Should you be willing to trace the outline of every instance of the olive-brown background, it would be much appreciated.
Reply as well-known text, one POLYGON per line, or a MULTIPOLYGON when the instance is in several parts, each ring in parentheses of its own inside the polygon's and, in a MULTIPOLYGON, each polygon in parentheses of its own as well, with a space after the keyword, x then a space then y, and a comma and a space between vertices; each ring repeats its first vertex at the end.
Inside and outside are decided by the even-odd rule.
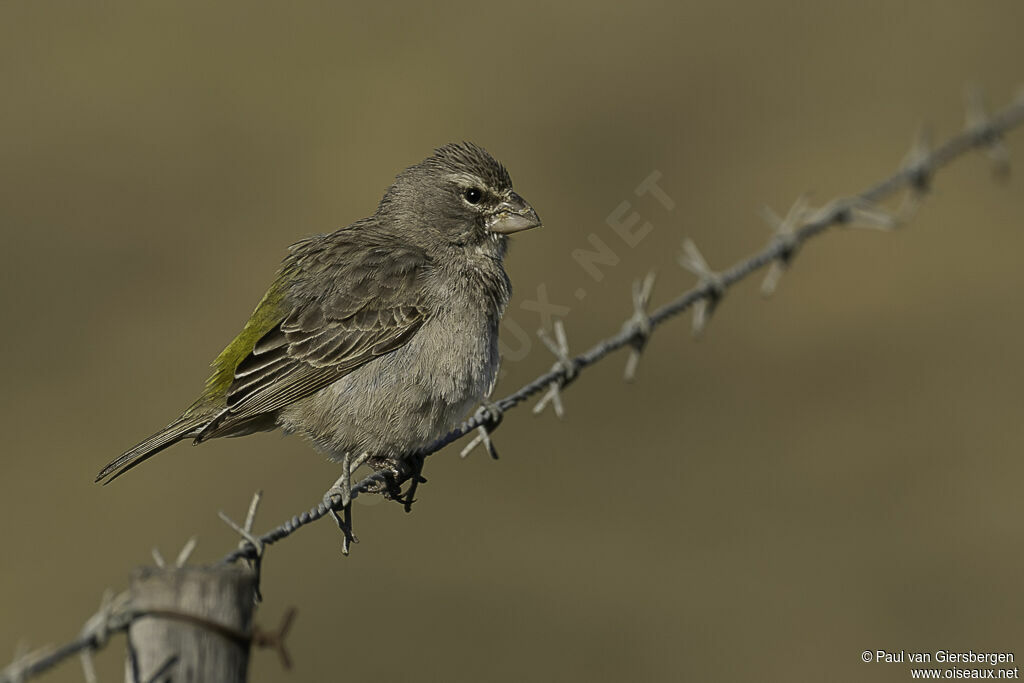
MULTIPOLYGON (((0 230, 3 238, 2 473, 0 480, 0 653, 72 637, 108 587, 121 588, 155 545, 170 557, 195 533, 198 561, 216 559, 238 541, 215 512, 241 517, 254 489, 266 491, 258 527, 268 527, 315 503, 337 471, 299 439, 271 434, 174 448, 107 488, 91 484, 99 466, 176 415, 198 393, 209 361, 240 327, 290 242, 369 214, 394 173, 448 140, 472 139, 498 155, 546 223, 542 230, 517 236, 508 264, 517 291, 508 318, 532 334, 541 318, 523 307, 543 284, 551 301, 572 308, 564 319, 575 350, 616 329, 628 312, 631 280, 655 267, 657 303, 693 284, 674 261, 684 235, 693 236, 713 265, 729 265, 770 238, 757 212, 766 203, 781 210, 805 190, 819 203, 862 188, 897 167, 918 124, 930 123, 939 139, 961 129, 963 87, 974 82, 1003 104, 1024 81, 1024 4, 1011 2, 875 2, 441 5, 7 2, 0 9, 0 230), (594 232, 622 259, 595 283, 570 257, 594 232), (624 245, 605 221, 624 199, 655 227, 635 249, 624 245), (677 206, 671 213, 632 189, 655 169, 677 206)), ((373 680, 909 680, 908 666, 861 663, 865 649, 1024 651, 1024 538, 1022 397, 1024 180, 993 183, 984 157, 973 154, 937 178, 934 194, 909 227, 893 234, 836 231, 804 248, 772 301, 761 300, 754 279, 731 292, 703 340, 691 341, 688 320, 673 321, 652 340, 634 386, 621 383, 623 354, 587 372, 566 394, 568 419, 511 412, 497 436, 502 460, 460 459, 454 446, 432 459, 413 515, 392 504, 356 506, 360 546, 345 560, 332 523, 318 523, 268 551, 259 621, 272 626, 289 605, 300 610, 291 640, 295 669, 284 674, 272 652, 253 654, 252 681, 373 680)), ((551 355, 535 341, 524 359, 506 362, 501 395, 551 366, 551 355)), ((104 681, 120 677, 123 642, 116 639, 97 660, 104 681)), ((73 660, 47 680, 82 680, 73 660)), ((1020 132, 1008 140, 1011 151, 1024 156, 1020 132)))

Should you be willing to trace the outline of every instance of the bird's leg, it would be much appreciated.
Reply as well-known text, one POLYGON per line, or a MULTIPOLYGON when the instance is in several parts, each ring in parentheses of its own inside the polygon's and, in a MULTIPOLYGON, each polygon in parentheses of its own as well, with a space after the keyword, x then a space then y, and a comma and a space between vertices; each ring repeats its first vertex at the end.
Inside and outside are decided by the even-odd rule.
POLYGON ((353 461, 350 453, 346 452, 343 458, 343 468, 342 474, 339 478, 327 491, 324 495, 324 504, 328 507, 344 536, 342 550, 344 555, 349 555, 350 543, 358 543, 358 538, 353 534, 351 507, 351 474, 369 458, 369 454, 364 452, 353 461), (341 516, 334 506, 340 502, 342 512, 341 516))

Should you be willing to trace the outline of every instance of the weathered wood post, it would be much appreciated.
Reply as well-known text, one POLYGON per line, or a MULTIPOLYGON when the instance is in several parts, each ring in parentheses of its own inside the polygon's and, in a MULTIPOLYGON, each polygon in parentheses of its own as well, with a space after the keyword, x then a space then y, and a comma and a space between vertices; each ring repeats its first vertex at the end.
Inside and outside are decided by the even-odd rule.
POLYGON ((161 683, 172 680, 176 683, 244 683, 247 678, 247 669, 252 637, 256 582, 254 574, 247 568, 226 565, 211 567, 145 567, 136 571, 131 584, 131 602, 133 611, 140 615, 129 627, 125 679, 127 683, 161 683))

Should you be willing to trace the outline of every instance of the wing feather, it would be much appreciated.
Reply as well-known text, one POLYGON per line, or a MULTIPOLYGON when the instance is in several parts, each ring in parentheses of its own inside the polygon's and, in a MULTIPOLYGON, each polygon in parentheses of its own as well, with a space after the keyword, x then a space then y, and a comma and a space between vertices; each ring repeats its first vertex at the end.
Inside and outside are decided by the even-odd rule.
POLYGON ((294 313, 257 343, 252 353, 239 364, 227 396, 228 415, 218 427, 218 431, 258 414, 272 412, 311 395, 361 366, 404 345, 412 338, 426 319, 425 310, 404 306, 395 309, 371 311, 366 310, 342 320, 330 321, 318 329, 306 331, 307 324, 288 325, 294 313))
POLYGON ((353 227, 336 233, 304 241, 295 248, 281 271, 290 284, 278 304, 278 319, 262 329, 266 331, 252 343, 251 351, 237 362, 225 393, 226 409, 203 435, 202 439, 229 433, 234 426, 260 415, 269 414, 310 396, 363 365, 406 344, 426 321, 429 309, 422 297, 420 275, 428 260, 423 252, 411 246, 396 246, 367 226, 357 230, 353 227))

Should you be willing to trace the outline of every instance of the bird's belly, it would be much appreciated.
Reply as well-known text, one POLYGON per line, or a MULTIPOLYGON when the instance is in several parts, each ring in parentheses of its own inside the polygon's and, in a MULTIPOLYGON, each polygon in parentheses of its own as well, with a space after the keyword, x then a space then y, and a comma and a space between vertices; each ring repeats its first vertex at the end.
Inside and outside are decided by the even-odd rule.
POLYGON ((312 396, 284 409, 279 419, 285 430, 304 434, 332 459, 341 459, 346 452, 356 455, 367 452, 376 457, 389 458, 399 457, 429 444, 458 424, 474 406, 488 395, 498 368, 497 330, 485 320, 454 322, 436 318, 428 321, 407 345, 360 368, 312 396))

